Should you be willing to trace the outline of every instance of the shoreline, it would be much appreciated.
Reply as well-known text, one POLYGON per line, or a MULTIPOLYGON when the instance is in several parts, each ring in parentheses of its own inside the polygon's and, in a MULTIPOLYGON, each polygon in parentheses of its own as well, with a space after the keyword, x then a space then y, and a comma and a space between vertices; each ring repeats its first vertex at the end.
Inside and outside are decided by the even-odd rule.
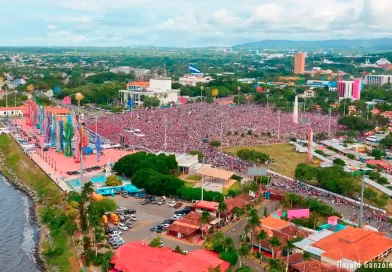
POLYGON ((43 228, 44 228, 40 221, 38 210, 39 203, 38 202, 39 200, 35 192, 31 189, 25 184, 24 184, 22 180, 18 179, 16 175, 12 173, 7 169, 4 171, 3 167, 8 168, 6 162, 5 164, 3 154, 0 150, 0 157, 2 165, 0 172, 4 177, 9 184, 16 190, 21 192, 33 203, 29 207, 29 217, 28 219, 30 224, 35 224, 37 227, 37 241, 35 241, 35 249, 34 256, 36 267, 39 271, 47 271, 48 266, 42 254, 42 236, 41 238, 43 228), (15 178, 15 181, 12 181, 9 176, 15 178), (5 173, 7 171, 9 175, 5 173))

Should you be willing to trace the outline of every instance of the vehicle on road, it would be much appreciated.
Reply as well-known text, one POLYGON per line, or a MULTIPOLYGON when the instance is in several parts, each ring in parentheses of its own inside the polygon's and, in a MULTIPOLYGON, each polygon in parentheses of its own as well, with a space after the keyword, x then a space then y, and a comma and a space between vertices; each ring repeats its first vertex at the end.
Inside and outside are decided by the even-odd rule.
POLYGON ((112 237, 113 236, 118 236, 122 235, 122 232, 120 231, 114 231, 108 235, 112 237))
POLYGON ((176 220, 180 219, 182 216, 181 214, 176 214, 172 216, 171 219, 176 220))
POLYGON ((144 199, 141 204, 141 205, 145 205, 151 203, 149 199, 144 199))
POLYGON ((128 209, 124 211, 124 214, 135 214, 136 212, 136 210, 132 209, 128 209))
POLYGON ((164 231, 163 227, 162 227, 158 225, 159 226, 156 226, 150 229, 150 231, 154 232, 161 233, 164 231))
POLYGON ((130 218, 130 220, 135 221, 137 220, 137 216, 133 215, 131 215, 130 218))
POLYGON ((132 222, 128 220, 129 221, 125 221, 124 223, 128 228, 132 228, 133 226, 132 222))
POLYGON ((117 212, 123 212, 127 209, 124 207, 118 207, 116 211, 117 212))
POLYGON ((166 224, 171 224, 176 220, 170 219, 166 219, 161 223, 166 224))
POLYGON ((124 223, 120 223, 118 226, 119 229, 126 231, 128 230, 128 228, 124 223))
POLYGON ((170 201, 168 205, 171 207, 174 207, 175 206, 177 202, 175 201, 170 201))

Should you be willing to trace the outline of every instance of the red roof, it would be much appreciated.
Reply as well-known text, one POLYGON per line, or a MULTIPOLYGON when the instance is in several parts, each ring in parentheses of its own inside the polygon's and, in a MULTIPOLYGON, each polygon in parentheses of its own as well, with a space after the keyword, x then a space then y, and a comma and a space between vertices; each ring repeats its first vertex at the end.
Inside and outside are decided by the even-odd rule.
POLYGON ((144 88, 148 88, 150 85, 150 83, 148 82, 140 81, 136 81, 134 82, 130 82, 127 84, 127 88, 128 90, 129 86, 135 86, 144 88))
POLYGON ((325 251, 322 256, 335 260, 340 260, 344 258, 362 263, 367 262, 372 260, 384 252, 392 248, 392 239, 385 237, 384 234, 368 230, 350 227, 346 227, 346 228, 319 241, 312 245, 325 251))
POLYGON ((194 250, 187 255, 183 255, 178 253, 173 252, 170 248, 166 247, 160 248, 155 248, 145 245, 141 242, 131 242, 125 244, 116 250, 111 262, 115 265, 115 268, 124 272, 176 272, 180 271, 193 272, 207 272, 209 267, 215 267, 220 264, 221 271, 225 271, 230 267, 229 263, 220 259, 219 258, 217 253, 201 249, 194 250))
POLYGON ((224 202, 227 206, 227 211, 230 212, 235 208, 242 208, 249 204, 251 199, 250 195, 242 194, 230 199, 226 199, 224 202))
POLYGON ((213 211, 216 211, 219 205, 219 203, 217 202, 207 201, 201 200, 195 204, 195 208, 201 209, 205 209, 213 211))
POLYGON ((308 272, 344 272, 348 271, 348 270, 336 267, 319 261, 314 259, 312 259, 307 261, 291 264, 291 267, 295 270, 293 271, 308 272))

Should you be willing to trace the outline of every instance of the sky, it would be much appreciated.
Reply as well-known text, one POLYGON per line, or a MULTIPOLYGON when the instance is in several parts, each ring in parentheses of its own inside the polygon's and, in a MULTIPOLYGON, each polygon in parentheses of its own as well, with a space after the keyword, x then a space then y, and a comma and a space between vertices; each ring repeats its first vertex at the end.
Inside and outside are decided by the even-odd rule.
POLYGON ((288 39, 293 40, 364 39, 387 37, 392 37, 392 0, 214 0, 42 0, 0 0, 1 16, 3 23, 0 46, 137 46, 144 45, 180 47, 229 46, 263 40, 277 40, 288 39))

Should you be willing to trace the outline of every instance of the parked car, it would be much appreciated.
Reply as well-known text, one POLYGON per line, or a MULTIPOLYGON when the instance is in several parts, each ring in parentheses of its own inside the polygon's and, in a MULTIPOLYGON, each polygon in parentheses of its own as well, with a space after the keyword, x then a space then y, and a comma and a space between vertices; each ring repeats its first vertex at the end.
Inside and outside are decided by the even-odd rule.
POLYGON ((166 219, 162 222, 165 224, 171 224, 175 221, 172 219, 166 219))
POLYGON ((153 232, 162 233, 163 231, 163 227, 161 226, 156 226, 152 228, 149 230, 153 232))
POLYGON ((120 223, 118 226, 118 228, 125 231, 129 229, 128 228, 124 223, 120 223))
POLYGON ((189 252, 186 250, 182 250, 182 254, 187 255, 189 252))
POLYGON ((135 214, 136 212, 136 210, 132 209, 128 209, 124 211, 124 214, 135 214))
POLYGON ((114 231, 108 235, 112 237, 113 236, 118 236, 122 235, 122 232, 120 231, 114 231))
POLYGON ((126 217, 121 215, 120 214, 119 218, 121 222, 122 222, 126 221, 126 217))
POLYGON ((181 214, 176 214, 172 216, 171 219, 176 220, 180 219, 182 216, 181 214))
POLYGON ((152 199, 151 200, 151 204, 157 204, 157 200, 154 198, 152 199))
POLYGON ((170 207, 174 207, 175 206, 177 202, 175 201, 170 201, 169 204, 170 207))
POLYGON ((150 203, 150 200, 148 199, 144 199, 141 204, 141 205, 145 205, 150 203))
POLYGON ((161 198, 162 199, 157 200, 157 204, 160 205, 164 204, 165 203, 165 199, 161 198))
POLYGON ((121 196, 125 198, 129 198, 129 194, 127 192, 123 192, 122 191, 121 196))
POLYGON ((183 204, 181 202, 177 202, 173 207, 176 209, 181 207, 183 204))
POLYGON ((123 212, 127 209, 124 207, 118 207, 116 211, 119 212, 123 212))
POLYGON ((124 223, 128 228, 132 228, 133 227, 132 222, 128 220, 129 221, 125 221, 124 223))
POLYGON ((136 221, 137 220, 137 216, 135 215, 131 215, 130 218, 132 221, 136 221))
POLYGON ((168 228, 170 225, 171 224, 164 223, 159 226, 162 226, 164 228, 168 228))

